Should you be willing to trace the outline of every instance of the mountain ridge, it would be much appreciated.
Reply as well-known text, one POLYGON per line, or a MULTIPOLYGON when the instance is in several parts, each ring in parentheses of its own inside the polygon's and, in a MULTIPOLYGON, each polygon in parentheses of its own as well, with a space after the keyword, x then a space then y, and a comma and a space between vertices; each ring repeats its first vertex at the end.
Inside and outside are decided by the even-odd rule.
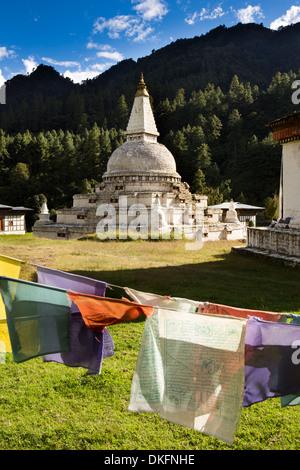
POLYGON ((222 25, 201 36, 179 39, 135 61, 131 59, 126 59, 114 65, 93 79, 89 79, 81 84, 76 84, 68 78, 64 77, 51 66, 41 64, 29 75, 18 75, 7 81, 7 103, 16 106, 15 101, 40 93, 47 97, 53 95, 64 96, 69 93, 87 93, 96 89, 109 93, 108 106, 115 103, 122 93, 129 99, 132 99, 140 74, 144 73, 145 79, 154 101, 158 101, 165 98, 172 99, 179 88, 184 88, 187 94, 204 88, 209 83, 219 86, 225 91, 229 87, 232 77, 236 74, 242 82, 248 82, 259 87, 266 88, 276 72, 287 72, 291 70, 298 73, 299 68, 300 44, 300 23, 282 28, 276 31, 254 23, 244 24, 239 23, 229 28, 222 25))
POLYGON ((298 109, 292 102, 292 85, 299 73, 300 41, 300 23, 275 32, 257 24, 237 25, 231 28, 221 26, 202 36, 189 39, 180 39, 137 61, 127 59, 115 65, 97 77, 79 85, 64 77, 50 66, 40 65, 30 75, 13 77, 7 84, 7 105, 0 107, 0 200, 10 205, 31 205, 40 200, 40 193, 46 194, 50 208, 59 208, 71 203, 73 194, 90 191, 101 179, 112 151, 124 142, 124 134, 140 75, 142 71, 149 91, 157 126, 160 133, 159 141, 167 147, 174 156, 179 173, 195 192, 208 195, 210 203, 218 203, 231 198, 256 205, 262 205, 278 191, 280 173, 281 149, 273 140, 268 123, 298 109))

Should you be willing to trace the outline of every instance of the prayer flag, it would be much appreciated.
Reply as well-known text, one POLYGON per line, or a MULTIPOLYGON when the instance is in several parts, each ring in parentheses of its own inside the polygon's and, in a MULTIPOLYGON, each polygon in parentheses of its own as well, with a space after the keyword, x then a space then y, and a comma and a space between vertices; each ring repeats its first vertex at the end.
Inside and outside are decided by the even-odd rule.
MULTIPOLYGON (((76 292, 103 297, 105 293, 107 285, 105 282, 90 278, 70 273, 36 265, 37 268, 38 280, 39 283, 65 289, 66 291, 70 290, 76 292)), ((79 311, 75 304, 72 307, 72 311, 79 311)))
MULTIPOLYGON (((76 304, 72 301, 71 308, 70 345, 70 351, 47 355, 42 358, 46 362, 54 361, 65 365, 69 367, 82 367, 87 368, 89 374, 100 374, 102 365, 102 360, 107 357, 114 355, 114 343, 108 330, 106 329, 102 332, 94 332, 87 328, 76 304)), ((105 296, 107 283, 101 281, 49 268, 37 266, 38 282, 42 284, 63 288, 67 290, 71 289, 81 293, 90 294, 94 294, 100 296, 105 296)))
POLYGON ((264 400, 268 398, 281 397, 300 392, 300 325, 294 324, 284 324, 266 321, 256 318, 250 318, 248 322, 245 343, 245 385, 243 406, 249 406, 253 404, 264 400))
POLYGON ((81 313, 87 327, 94 331, 103 331, 105 327, 111 325, 127 321, 131 321, 137 319, 140 315, 145 314, 146 317, 150 316, 153 312, 153 307, 142 305, 122 299, 114 299, 105 297, 101 297, 89 295, 68 291, 68 295, 71 300, 76 303, 81 313))
POLYGON ((180 425, 205 433, 232 444, 238 425, 242 405, 244 378, 244 340, 247 320, 242 319, 228 318, 174 311, 162 308, 155 308, 155 313, 147 319, 142 339, 132 383, 129 411, 138 412, 157 412, 163 418, 180 425))
POLYGON ((0 275, 3 276, 13 278, 19 278, 21 268, 23 261, 13 258, 2 255, 0 255, 0 275))
POLYGON ((124 287, 126 292, 134 301, 144 305, 148 305, 155 306, 184 311, 192 313, 198 311, 199 302, 187 299, 182 298, 162 296, 156 294, 141 292, 130 288, 124 287))
POLYGON ((101 374, 102 360, 106 358, 114 355, 114 344, 109 331, 105 328, 103 332, 94 332, 86 327, 80 313, 71 313, 70 338, 70 352, 61 352, 53 354, 44 355, 43 358, 44 362, 56 362, 69 367, 82 367, 88 369, 88 374, 101 374))
POLYGON ((300 394, 290 394, 281 397, 281 405, 283 408, 289 406, 296 406, 300 405, 300 394))
POLYGON ((4 277, 0 276, 0 289, 6 310, 7 322, 13 355, 15 362, 22 362, 38 356, 58 352, 69 352, 70 311, 70 302, 66 291, 61 289, 21 280, 4 277))
MULTIPOLYGON (((23 262, 20 260, 5 256, 0 254, 0 276, 4 276, 14 278, 19 278, 21 267, 23 262)), ((12 351, 9 336, 6 318, 5 306, 3 302, 1 295, 0 297, 0 352, 5 353, 11 353, 12 351)))
POLYGON ((12 351, 11 346, 8 329, 6 320, 1 319, 0 322, 0 353, 11 353, 12 351))
MULTIPOLYGON (((292 394, 286 395, 281 397, 281 405, 282 407, 291 406, 295 406, 300 405, 300 393, 298 394, 292 394)), ((294 324, 300 324, 300 315, 298 314, 290 314, 289 316, 291 319, 291 323, 294 324)))
POLYGON ((269 312, 265 311, 247 309, 211 303, 207 302, 208 303, 201 304, 200 307, 202 313, 211 314, 225 315, 232 316, 238 318, 244 318, 246 319, 252 317, 256 317, 266 321, 279 322, 286 315, 282 313, 269 312))

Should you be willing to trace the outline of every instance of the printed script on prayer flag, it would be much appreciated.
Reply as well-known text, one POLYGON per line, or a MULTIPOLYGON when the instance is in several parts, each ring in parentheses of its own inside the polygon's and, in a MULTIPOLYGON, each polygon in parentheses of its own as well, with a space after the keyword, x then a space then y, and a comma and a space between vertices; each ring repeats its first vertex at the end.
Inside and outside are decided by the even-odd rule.
POLYGON ((163 418, 176 423, 208 434, 232 444, 239 421, 243 395, 244 373, 244 343, 246 320, 192 314, 160 308, 156 308, 155 313, 147 319, 132 384, 129 410, 137 412, 157 412, 163 418))

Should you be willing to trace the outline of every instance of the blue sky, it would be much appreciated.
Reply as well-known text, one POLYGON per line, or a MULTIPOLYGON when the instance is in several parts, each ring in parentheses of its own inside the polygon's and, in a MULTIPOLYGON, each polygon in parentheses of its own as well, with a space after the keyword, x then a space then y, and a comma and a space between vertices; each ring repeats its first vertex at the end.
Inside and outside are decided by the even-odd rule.
POLYGON ((60 73, 78 83, 87 78, 92 78, 124 59, 137 59, 149 55, 153 49, 158 49, 178 39, 199 36, 222 24, 230 27, 238 23, 262 23, 267 27, 273 29, 300 21, 300 0, 286 1, 267 0, 259 2, 254 1, 249 2, 234 0, 215 1, 183 0, 105 0, 105 2, 94 0, 53 0, 49 2, 41 0, 16 1, 2 3, 0 10, 1 19, 0 40, 0 84, 18 74, 27 74, 40 64, 51 65, 60 73))

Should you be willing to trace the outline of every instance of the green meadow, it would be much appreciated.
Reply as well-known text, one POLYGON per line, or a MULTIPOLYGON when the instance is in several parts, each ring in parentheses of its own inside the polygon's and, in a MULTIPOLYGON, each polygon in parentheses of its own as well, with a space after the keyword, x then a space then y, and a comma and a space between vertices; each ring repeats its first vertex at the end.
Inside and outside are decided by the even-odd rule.
MULTIPOLYGON (((191 450, 300 450, 299 429, 300 407, 281 408, 280 398, 267 400, 247 408, 242 408, 239 426, 232 446, 210 436, 180 426, 162 419, 155 413, 133 413, 128 411, 131 383, 144 327, 144 320, 111 326, 109 330, 115 344, 115 355, 103 361, 101 375, 91 376, 82 368, 71 368, 55 363, 44 363, 41 357, 19 364, 13 361, 11 354, 7 354, 5 363, 0 365, 0 450, 191 450)), ((231 248, 242 244, 237 242, 207 242, 201 250, 187 250, 183 240, 169 241, 113 241, 101 242, 93 240, 59 241, 36 239, 30 234, 23 236, 0 236, 0 254, 24 260, 20 278, 36 282, 36 268, 30 264, 37 264, 94 278, 119 286, 128 286, 142 291, 261 310, 300 313, 300 270, 256 258, 232 253, 231 248)))

